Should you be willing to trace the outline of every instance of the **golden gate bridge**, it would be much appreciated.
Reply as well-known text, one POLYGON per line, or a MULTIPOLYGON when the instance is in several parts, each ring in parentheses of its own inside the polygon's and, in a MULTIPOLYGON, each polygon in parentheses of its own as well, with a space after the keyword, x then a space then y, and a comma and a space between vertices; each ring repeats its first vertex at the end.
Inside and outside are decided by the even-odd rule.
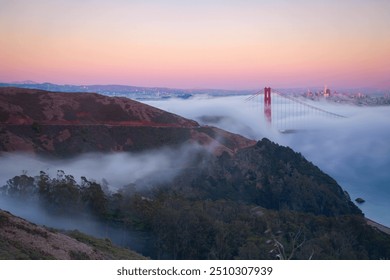
POLYGON ((251 95, 245 99, 246 102, 253 101, 263 105, 263 110, 264 118, 269 126, 274 127, 280 131, 285 133, 304 128, 304 123, 310 118, 317 120, 324 118, 332 118, 337 119, 346 118, 346 116, 309 104, 309 100, 305 100, 301 97, 297 97, 293 94, 283 93, 279 91, 271 89, 270 87, 265 87, 265 88, 251 95))

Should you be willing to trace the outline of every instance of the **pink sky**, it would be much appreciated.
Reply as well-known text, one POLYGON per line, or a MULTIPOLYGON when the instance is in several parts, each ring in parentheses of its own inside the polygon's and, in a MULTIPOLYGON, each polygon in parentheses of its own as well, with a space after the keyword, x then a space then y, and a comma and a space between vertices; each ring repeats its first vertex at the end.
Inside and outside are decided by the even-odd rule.
POLYGON ((183 88, 207 88, 250 89, 261 88, 267 85, 274 87, 307 87, 328 85, 334 87, 390 87, 390 1, 384 0, 305 1, 261 0, 208 0, 188 1, 170 0, 116 1, 86 0, 82 1, 60 0, 50 1, 0 0, 0 82, 30 80, 66 84, 122 84, 144 86, 163 86, 183 88))

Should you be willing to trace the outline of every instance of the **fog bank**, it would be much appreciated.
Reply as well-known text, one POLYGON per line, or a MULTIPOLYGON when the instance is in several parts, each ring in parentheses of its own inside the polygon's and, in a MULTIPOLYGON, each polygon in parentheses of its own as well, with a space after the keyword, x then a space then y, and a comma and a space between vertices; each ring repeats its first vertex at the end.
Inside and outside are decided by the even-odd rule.
POLYGON ((81 176, 85 176, 89 180, 93 180, 99 182, 106 181, 114 191, 127 184, 134 183, 148 182, 152 184, 166 183, 173 179, 184 168, 190 163, 195 153, 199 152, 203 148, 195 144, 186 144, 177 149, 169 148, 164 148, 135 153, 129 153, 123 152, 107 154, 95 153, 85 154, 71 159, 63 160, 58 160, 48 159, 41 157, 22 154, 8 153, 0 157, 0 186, 4 185, 7 180, 24 172, 31 176, 39 175, 39 171, 43 171, 52 177, 56 176, 58 170, 62 170, 67 174, 73 175, 76 180, 79 180, 81 176))
MULTIPOLYGON (((350 193, 352 200, 360 196, 367 201, 359 206, 364 212, 366 216, 384 224, 390 226, 390 171, 390 106, 380 107, 361 107, 350 105, 344 105, 323 101, 316 102, 305 100, 305 102, 322 109, 346 116, 346 118, 327 118, 315 113, 302 117, 304 108, 298 106, 287 116, 281 112, 273 111, 273 123, 281 123, 286 125, 286 129, 293 129, 297 132, 284 134, 279 132, 277 127, 270 127, 264 120, 263 106, 261 102, 245 102, 246 96, 219 97, 219 98, 205 96, 184 100, 179 99, 151 101, 147 103, 155 106, 186 117, 195 119, 201 123, 213 125, 258 140, 264 137, 285 146, 289 146, 300 153, 338 181, 340 185, 350 193)), ((279 99, 275 102, 284 102, 279 99)))

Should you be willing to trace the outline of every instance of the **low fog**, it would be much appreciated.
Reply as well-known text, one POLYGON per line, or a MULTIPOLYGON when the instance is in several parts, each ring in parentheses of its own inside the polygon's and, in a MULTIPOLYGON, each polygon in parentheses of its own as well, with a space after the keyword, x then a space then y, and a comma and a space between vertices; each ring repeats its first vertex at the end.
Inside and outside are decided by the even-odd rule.
MULTIPOLYGON (((326 101, 303 101, 322 109, 345 116, 347 118, 325 117, 317 112, 308 112, 303 106, 296 106, 293 111, 278 110, 273 107, 272 115, 273 126, 271 127, 265 122, 261 98, 256 98, 249 102, 245 102, 246 96, 218 97, 201 96, 186 100, 175 99, 152 101, 146 103, 180 115, 197 120, 202 124, 214 125, 229 131, 241 134, 249 138, 257 140, 266 137, 284 146, 288 146, 301 153, 310 161, 317 165, 325 172, 337 180, 342 187, 349 192, 353 201, 359 196, 367 201, 359 206, 368 217, 389 226, 390 226, 390 170, 390 106, 380 107, 360 107, 352 105, 344 105, 326 101), (294 130, 294 133, 280 133, 280 130, 294 130), (303 118, 303 113, 309 114, 303 118)), ((272 104, 280 104, 279 108, 290 108, 285 100, 275 99, 272 104)))
POLYGON ((181 169, 191 162, 192 156, 202 148, 195 144, 186 144, 177 149, 169 148, 163 148, 144 152, 132 153, 123 152, 111 154, 101 154, 97 153, 85 154, 71 159, 63 160, 56 160, 35 156, 14 153, 4 154, 0 157, 0 186, 4 185, 8 179, 26 172, 30 176, 38 176, 40 171, 43 171, 52 177, 56 176, 58 170, 63 170, 66 174, 73 175, 77 182, 83 175, 89 180, 95 181, 99 183, 108 183, 109 187, 113 192, 126 185, 134 183, 141 187, 145 188, 149 185, 168 182, 174 178, 179 173, 181 169))
POLYGON ((140 252, 144 251, 147 247, 139 233, 118 227, 115 227, 99 221, 87 213, 82 213, 78 216, 72 215, 52 215, 37 202, 39 201, 22 201, 15 199, 2 197, 0 194, 0 209, 7 211, 14 215, 25 219, 30 222, 52 228, 63 230, 76 230, 100 238, 108 238, 116 244, 120 246, 128 247, 136 251, 140 252))
MULTIPOLYGON (((3 154, 0 158, 0 187, 5 185, 7 181, 17 175, 25 174, 32 177, 38 176, 40 171, 47 173, 50 177, 55 178, 59 169, 67 174, 72 175, 79 184, 83 175, 90 181, 95 181, 99 183, 108 184, 109 191, 114 192, 127 184, 135 184, 138 190, 146 190, 161 183, 168 183, 178 175, 183 168, 190 164, 196 153, 205 150, 210 151, 211 147, 201 147, 195 144, 184 144, 179 149, 165 148, 136 153, 94 154, 88 154, 67 160, 54 160, 30 155, 13 153, 3 154)), ((149 245, 145 243, 145 238, 137 233, 104 224, 87 213, 79 213, 79 215, 51 215, 37 200, 21 201, 0 195, 0 208, 34 223, 59 229, 70 230, 77 229, 82 232, 101 238, 109 238, 115 243, 122 246, 127 246, 136 251, 145 253, 149 245)))

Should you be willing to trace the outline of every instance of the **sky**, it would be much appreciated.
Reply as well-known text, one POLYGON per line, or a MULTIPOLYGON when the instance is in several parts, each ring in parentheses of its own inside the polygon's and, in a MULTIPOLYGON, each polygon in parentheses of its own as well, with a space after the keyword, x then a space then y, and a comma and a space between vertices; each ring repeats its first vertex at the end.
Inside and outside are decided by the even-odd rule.
POLYGON ((267 85, 273 87, 308 87, 328 85, 333 88, 369 87, 390 89, 390 0, 320 0, 316 1, 296 0, 124 0, 107 1, 99 0, 0 0, 0 82, 9 82, 29 80, 65 84, 117 84, 187 88, 258 89, 267 85))

